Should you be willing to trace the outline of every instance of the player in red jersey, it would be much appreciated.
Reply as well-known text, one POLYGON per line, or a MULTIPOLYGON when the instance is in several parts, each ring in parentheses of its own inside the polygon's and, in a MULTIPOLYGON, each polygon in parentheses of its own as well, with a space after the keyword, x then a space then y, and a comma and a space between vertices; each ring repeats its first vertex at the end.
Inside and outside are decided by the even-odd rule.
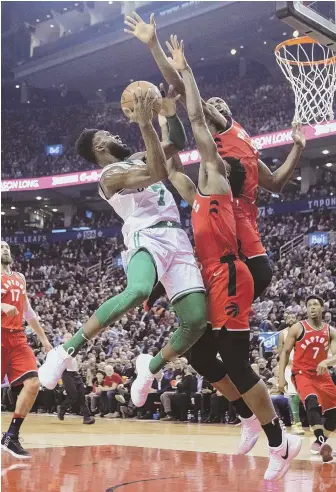
POLYGON ((12 259, 9 245, 1 240, 1 373, 1 382, 7 376, 12 392, 18 394, 14 415, 8 431, 4 433, 1 442, 1 448, 17 458, 31 458, 30 454, 23 449, 19 441, 19 433, 22 423, 32 407, 39 391, 39 384, 36 361, 33 351, 28 345, 22 326, 23 318, 28 322, 30 327, 35 331, 46 352, 52 348, 31 306, 26 293, 26 283, 23 275, 11 270, 12 259))
POLYGON ((327 369, 336 364, 336 330, 323 321, 322 317, 323 311, 323 299, 313 294, 307 298, 306 303, 308 318, 304 321, 299 322, 290 327, 280 359, 279 376, 279 390, 284 392, 285 382, 285 369, 288 363, 290 353, 294 348, 294 355, 292 373, 292 379, 301 400, 305 405, 308 421, 314 432, 316 439, 312 446, 311 451, 315 454, 320 453, 324 462, 332 461, 333 457, 331 446, 326 443, 327 439, 336 429, 336 387, 327 369), (319 407, 321 405, 324 418, 324 426, 319 407), (328 358, 329 348, 333 357, 328 358))
POLYGON ((254 279, 255 289, 255 298, 259 297, 269 284, 272 276, 272 272, 266 252, 262 244, 257 225, 258 208, 256 204, 258 186, 275 193, 280 192, 289 179, 298 162, 305 144, 305 136, 298 127, 293 127, 292 137, 294 141, 294 146, 286 161, 275 173, 271 173, 268 167, 260 160, 258 151, 249 135, 240 124, 233 119, 230 110, 224 100, 215 97, 208 100, 206 109, 210 110, 207 120, 209 128, 212 133, 221 157, 232 156, 239 158, 246 171, 246 180, 238 201, 234 205, 234 211, 237 229, 237 235, 240 245, 240 251, 245 258, 254 279))
POLYGON ((245 402, 259 420, 268 438, 270 450, 270 461, 265 476, 265 480, 278 480, 285 474, 301 447, 301 440, 296 436, 287 436, 282 430, 266 387, 249 365, 249 313, 253 299, 253 279, 246 264, 239 259, 235 219, 232 205, 233 199, 231 188, 227 176, 227 168, 234 174, 242 187, 245 177, 245 170, 236 159, 227 157, 225 163, 218 153, 216 145, 207 126, 198 89, 191 69, 188 65, 184 55, 183 42, 179 43, 175 35, 167 46, 172 56, 172 65, 181 72, 186 91, 186 106, 193 133, 201 158, 197 190, 193 182, 174 164, 177 160, 172 160, 168 166, 169 179, 185 200, 193 207, 192 222, 197 255, 202 267, 201 271, 208 296, 208 318, 214 330, 205 334, 191 350, 191 360, 194 367, 193 359, 200 365, 200 350, 203 356, 203 374, 207 371, 206 366, 211 366, 214 360, 208 360, 210 352, 215 359, 218 350, 227 370, 227 374, 238 390, 245 402), (237 169, 243 170, 238 174, 237 169), (217 342, 213 344, 209 340, 217 342))
MULTIPOLYGON (((246 171, 246 181, 238 202, 233 204, 240 250, 246 258, 246 262, 254 280, 254 298, 259 297, 271 282, 272 276, 272 269, 267 255, 260 238, 256 221, 258 210, 255 204, 258 186, 275 193, 279 193, 290 178, 298 162, 305 144, 305 137, 299 128, 293 128, 294 147, 283 164, 273 174, 269 169, 259 158, 259 154, 245 130, 236 122, 232 118, 231 112, 226 102, 217 97, 212 97, 207 103, 202 100, 203 108, 208 126, 215 140, 221 157, 233 157, 240 160, 246 171)), ((185 89, 183 81, 178 72, 170 63, 165 54, 156 35, 156 27, 153 14, 151 14, 149 24, 145 23, 139 15, 133 12, 132 16, 127 16, 125 23, 127 27, 124 32, 130 33, 148 46, 162 74, 166 80, 181 96, 181 102, 185 103, 185 89)), ((233 194, 236 198, 234 177, 231 172, 229 179, 233 194)))

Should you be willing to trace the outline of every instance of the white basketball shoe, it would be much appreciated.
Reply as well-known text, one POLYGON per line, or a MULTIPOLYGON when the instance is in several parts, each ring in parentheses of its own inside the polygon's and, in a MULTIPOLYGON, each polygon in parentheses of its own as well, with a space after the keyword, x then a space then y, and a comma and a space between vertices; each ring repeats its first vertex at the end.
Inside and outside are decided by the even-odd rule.
POLYGON ((72 364, 72 358, 63 347, 60 345, 47 353, 46 361, 44 363, 38 370, 38 376, 40 381, 43 386, 50 390, 54 389, 61 378, 63 373, 66 368, 71 368, 72 364))
POLYGON ((137 377, 131 387, 131 397, 132 401, 136 407, 141 407, 145 404, 146 400, 154 379, 154 375, 149 371, 149 366, 152 356, 146 354, 142 354, 137 357, 136 363, 137 377))
POLYGON ((262 429, 261 425, 259 421, 254 414, 249 418, 243 418, 239 416, 241 423, 241 436, 239 445, 238 450, 238 455, 244 455, 248 453, 254 446, 259 438, 259 434, 262 429))
POLYGON ((295 435, 287 435, 283 429, 283 435, 282 442, 280 446, 275 448, 273 447, 269 447, 270 451, 270 457, 269 464, 264 476, 264 479, 269 481, 274 480, 274 481, 279 480, 286 474, 293 460, 298 454, 301 448, 302 442, 300 437, 295 435))

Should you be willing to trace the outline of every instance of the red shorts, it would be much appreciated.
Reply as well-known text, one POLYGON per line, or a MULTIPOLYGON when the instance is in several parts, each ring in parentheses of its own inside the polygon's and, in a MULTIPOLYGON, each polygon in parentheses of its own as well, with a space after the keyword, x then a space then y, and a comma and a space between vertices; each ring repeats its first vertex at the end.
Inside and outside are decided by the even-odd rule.
POLYGON ((236 260, 228 263, 212 263, 202 268, 202 274, 208 296, 208 321, 211 322, 213 329, 225 327, 230 331, 240 330, 249 331, 249 315, 254 294, 254 287, 253 278, 246 264, 240 260, 236 260))
POLYGON ((315 373, 307 374, 309 373, 297 373, 291 377, 302 402, 310 395, 316 395, 319 403, 321 405, 323 413, 328 410, 336 407, 336 387, 329 373, 320 376, 315 373))
POLYGON ((37 367, 35 355, 32 350, 28 345, 26 337, 22 331, 12 331, 5 329, 1 329, 1 379, 2 383, 7 374, 9 384, 15 386, 21 384, 25 380, 32 377, 37 377, 37 367))
POLYGON ((236 233, 239 244, 240 252, 247 258, 251 258, 259 256, 266 255, 265 247, 262 244, 259 232, 257 226, 256 219, 252 213, 249 213, 249 207, 254 207, 254 205, 242 204, 239 207, 235 206, 233 207, 236 224, 236 233))

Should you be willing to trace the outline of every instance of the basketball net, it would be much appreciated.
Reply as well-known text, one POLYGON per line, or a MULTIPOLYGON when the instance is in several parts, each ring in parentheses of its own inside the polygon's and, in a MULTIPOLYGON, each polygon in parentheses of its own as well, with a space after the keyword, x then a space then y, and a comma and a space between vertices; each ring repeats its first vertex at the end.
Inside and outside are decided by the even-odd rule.
POLYGON ((336 89, 336 54, 329 48, 318 43, 308 36, 304 36, 285 41, 279 44, 275 49, 276 60, 285 76, 290 83, 294 92, 295 100, 295 111, 293 123, 298 124, 304 124, 321 123, 333 120, 334 116, 333 107, 333 102, 336 89))

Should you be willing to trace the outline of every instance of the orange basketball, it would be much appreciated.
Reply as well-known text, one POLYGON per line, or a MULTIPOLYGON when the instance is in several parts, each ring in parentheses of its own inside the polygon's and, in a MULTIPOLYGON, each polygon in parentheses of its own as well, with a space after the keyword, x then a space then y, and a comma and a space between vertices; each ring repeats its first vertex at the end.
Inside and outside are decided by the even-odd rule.
POLYGON ((140 87, 142 92, 142 97, 145 98, 148 90, 150 87, 152 91, 152 97, 157 96, 157 100, 153 107, 154 112, 159 113, 161 109, 162 103, 162 98, 161 94, 159 90, 156 86, 149 82, 145 81, 137 81, 132 83, 128 86, 126 88, 123 92, 121 98, 121 107, 124 112, 124 108, 127 108, 133 110, 133 103, 132 92, 137 90, 138 87, 140 87))

